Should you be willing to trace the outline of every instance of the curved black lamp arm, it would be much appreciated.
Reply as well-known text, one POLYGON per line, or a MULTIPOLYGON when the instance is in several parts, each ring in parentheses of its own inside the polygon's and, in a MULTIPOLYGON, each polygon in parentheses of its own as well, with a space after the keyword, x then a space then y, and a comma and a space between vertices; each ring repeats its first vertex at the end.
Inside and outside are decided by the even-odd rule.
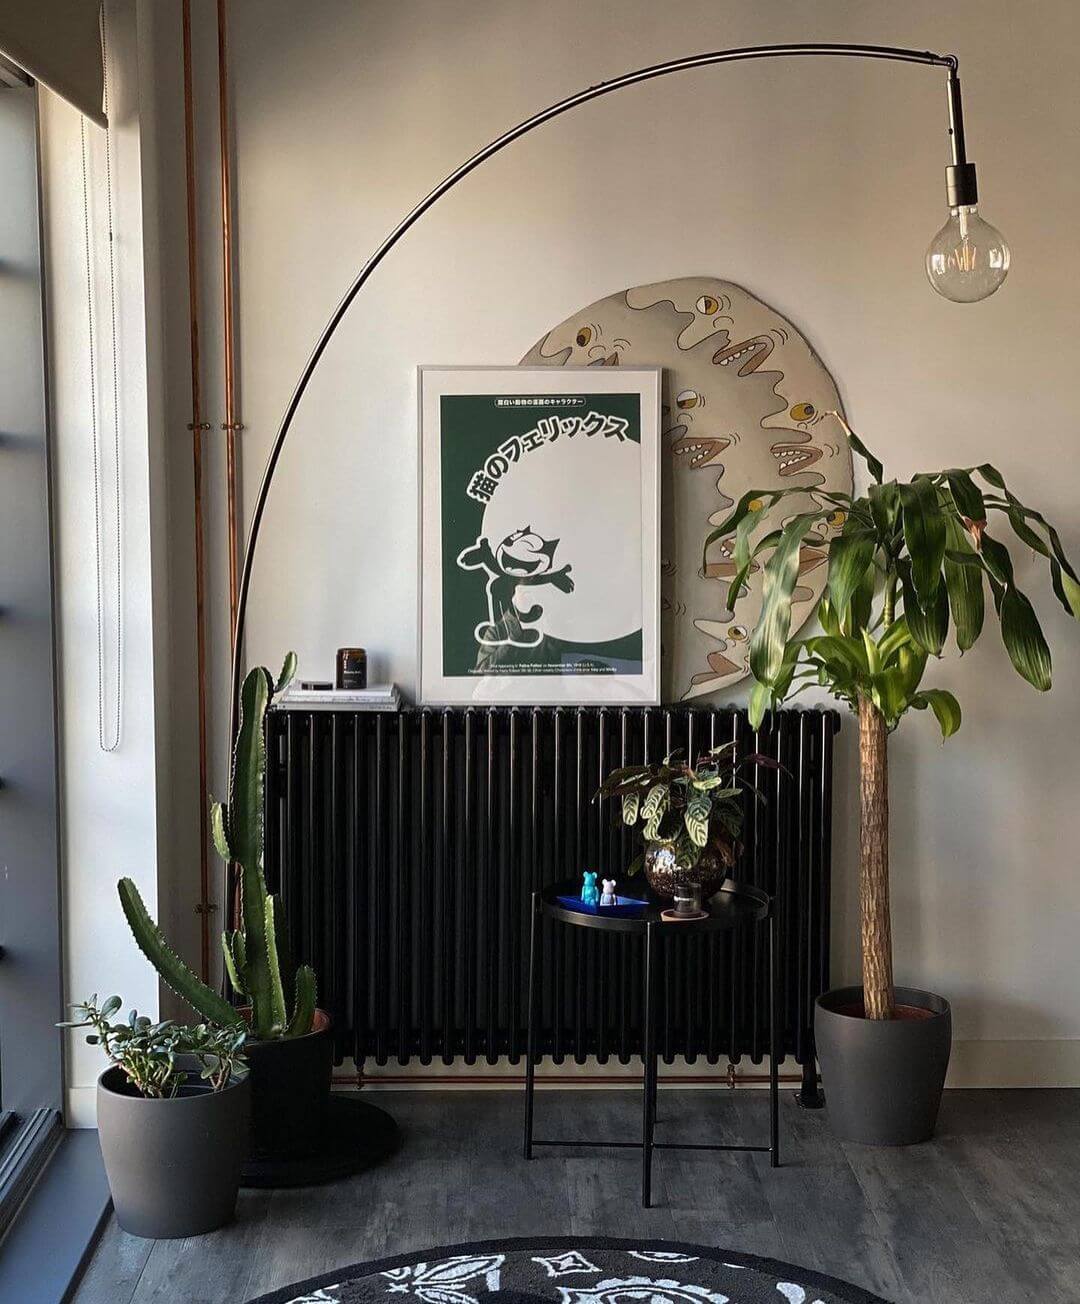
POLYGON ((233 643, 230 710, 230 737, 236 736, 240 700, 242 652, 250 578, 264 510, 277 464, 295 415, 310 380, 332 336, 360 290, 393 247, 437 201, 479 165, 531 130, 586 102, 625 87, 674 73, 721 63, 763 58, 822 56, 868 58, 936 66, 948 69, 949 114, 954 166, 948 169, 949 202, 973 203, 975 192, 974 165, 966 161, 957 56, 885 46, 814 43, 755 46, 697 54, 643 68, 588 88, 543 109, 496 138, 455 169, 403 218, 364 263, 322 332, 302 372, 280 424, 265 467, 255 503, 239 583, 233 643))

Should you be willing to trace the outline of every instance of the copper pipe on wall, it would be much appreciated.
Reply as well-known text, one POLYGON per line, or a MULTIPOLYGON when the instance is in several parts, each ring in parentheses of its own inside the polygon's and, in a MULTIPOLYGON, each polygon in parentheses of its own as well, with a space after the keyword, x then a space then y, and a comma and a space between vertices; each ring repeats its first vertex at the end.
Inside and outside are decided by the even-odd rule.
POLYGON ((230 639, 235 638, 238 591, 239 534, 237 512, 236 433, 243 428, 237 416, 235 386, 234 297, 234 261, 233 246, 231 152, 225 0, 217 0, 219 111, 223 294, 224 384, 225 419, 222 428, 226 434, 227 515, 230 615, 230 639))
MULTIPOLYGON (((471 1085, 500 1086, 516 1089, 524 1085, 524 1074, 374 1074, 335 1074, 331 1080, 334 1087, 351 1086, 359 1088, 387 1085, 411 1087, 421 1086, 466 1087, 471 1085)), ((641 1087, 642 1076, 632 1074, 578 1074, 553 1072, 546 1074, 537 1073, 535 1079, 537 1086, 554 1085, 570 1087, 596 1086, 601 1087, 641 1087)), ((734 1088, 740 1085, 766 1084, 771 1080, 768 1073, 733 1074, 729 1072, 726 1076, 685 1074, 660 1075, 659 1082, 660 1087, 695 1086, 711 1086, 719 1088, 734 1088)), ((798 1086, 802 1081, 802 1074, 778 1074, 778 1082, 798 1086)))
POLYGON ((191 419, 194 495, 194 525, 198 722, 199 820, 199 904, 201 953, 200 958, 201 977, 207 982, 210 975, 210 916, 211 910, 209 864, 207 719, 206 696, 206 635, 204 537, 202 489, 202 432, 211 427, 203 418, 202 405, 198 294, 196 178, 190 0, 182 0, 182 26, 187 234, 191 377, 191 419))

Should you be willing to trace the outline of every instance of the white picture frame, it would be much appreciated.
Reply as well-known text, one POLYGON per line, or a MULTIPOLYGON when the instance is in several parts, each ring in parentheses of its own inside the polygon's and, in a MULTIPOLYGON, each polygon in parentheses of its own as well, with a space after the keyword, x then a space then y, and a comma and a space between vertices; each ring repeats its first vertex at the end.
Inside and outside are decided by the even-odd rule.
POLYGON ((660 367, 449 367, 423 366, 418 369, 419 493, 418 699, 431 705, 646 705, 660 702, 660 367))

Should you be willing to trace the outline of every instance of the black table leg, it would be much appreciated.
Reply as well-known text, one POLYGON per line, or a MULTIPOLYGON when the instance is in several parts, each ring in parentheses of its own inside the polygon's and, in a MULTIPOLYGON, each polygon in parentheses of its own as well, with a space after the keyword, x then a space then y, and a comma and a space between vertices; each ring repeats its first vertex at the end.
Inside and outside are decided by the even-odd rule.
POLYGON ((777 1001, 778 995, 777 965, 778 961, 776 909, 777 904, 774 898, 769 917, 769 1029, 770 1077, 770 1165, 775 1168, 780 1166, 779 1147, 778 1033, 777 1001))
POLYGON ((523 1154, 526 1160, 532 1159, 535 1062, 536 1058, 535 1048, 537 981, 537 955, 540 938, 540 904, 539 893, 533 892, 531 902, 529 961, 526 1059, 525 1080, 526 1087, 523 1154))
POLYGON ((646 925, 645 948, 644 1000, 643 1095, 643 1130, 642 1145, 643 1159, 642 1182, 642 1206, 648 1208, 651 1204, 652 1160, 657 1078, 656 1051, 655 967, 654 940, 655 926, 650 922, 646 925))

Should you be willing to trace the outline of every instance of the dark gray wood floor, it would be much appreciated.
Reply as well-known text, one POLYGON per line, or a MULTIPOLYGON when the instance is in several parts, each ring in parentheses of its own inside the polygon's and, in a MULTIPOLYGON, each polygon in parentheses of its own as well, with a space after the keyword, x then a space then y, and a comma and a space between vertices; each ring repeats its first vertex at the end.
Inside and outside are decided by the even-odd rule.
MULTIPOLYGON (((127 1236, 111 1221, 77 1294, 77 1304, 239 1304, 254 1295, 346 1264, 402 1251, 486 1238, 559 1234, 638 1236, 685 1240, 779 1258, 841 1277, 901 1304, 1077 1304, 1080 1289, 1080 1091, 946 1092, 938 1137, 930 1144, 895 1151, 837 1144, 822 1112, 803 1112, 786 1091, 782 1109, 783 1168, 770 1170, 767 1156, 665 1151, 657 1156, 654 1210, 640 1209, 639 1158, 635 1152, 543 1151, 528 1165, 520 1156, 520 1093, 462 1092, 382 1092, 369 1098, 397 1116, 406 1137, 402 1150, 379 1169, 330 1187, 242 1193, 236 1223, 218 1233, 186 1242, 148 1242, 127 1236)), ((767 1133, 767 1097, 760 1091, 662 1091, 658 1137, 761 1141, 767 1133)), ((639 1124, 635 1092, 539 1092, 536 1135, 616 1135, 639 1124)))

